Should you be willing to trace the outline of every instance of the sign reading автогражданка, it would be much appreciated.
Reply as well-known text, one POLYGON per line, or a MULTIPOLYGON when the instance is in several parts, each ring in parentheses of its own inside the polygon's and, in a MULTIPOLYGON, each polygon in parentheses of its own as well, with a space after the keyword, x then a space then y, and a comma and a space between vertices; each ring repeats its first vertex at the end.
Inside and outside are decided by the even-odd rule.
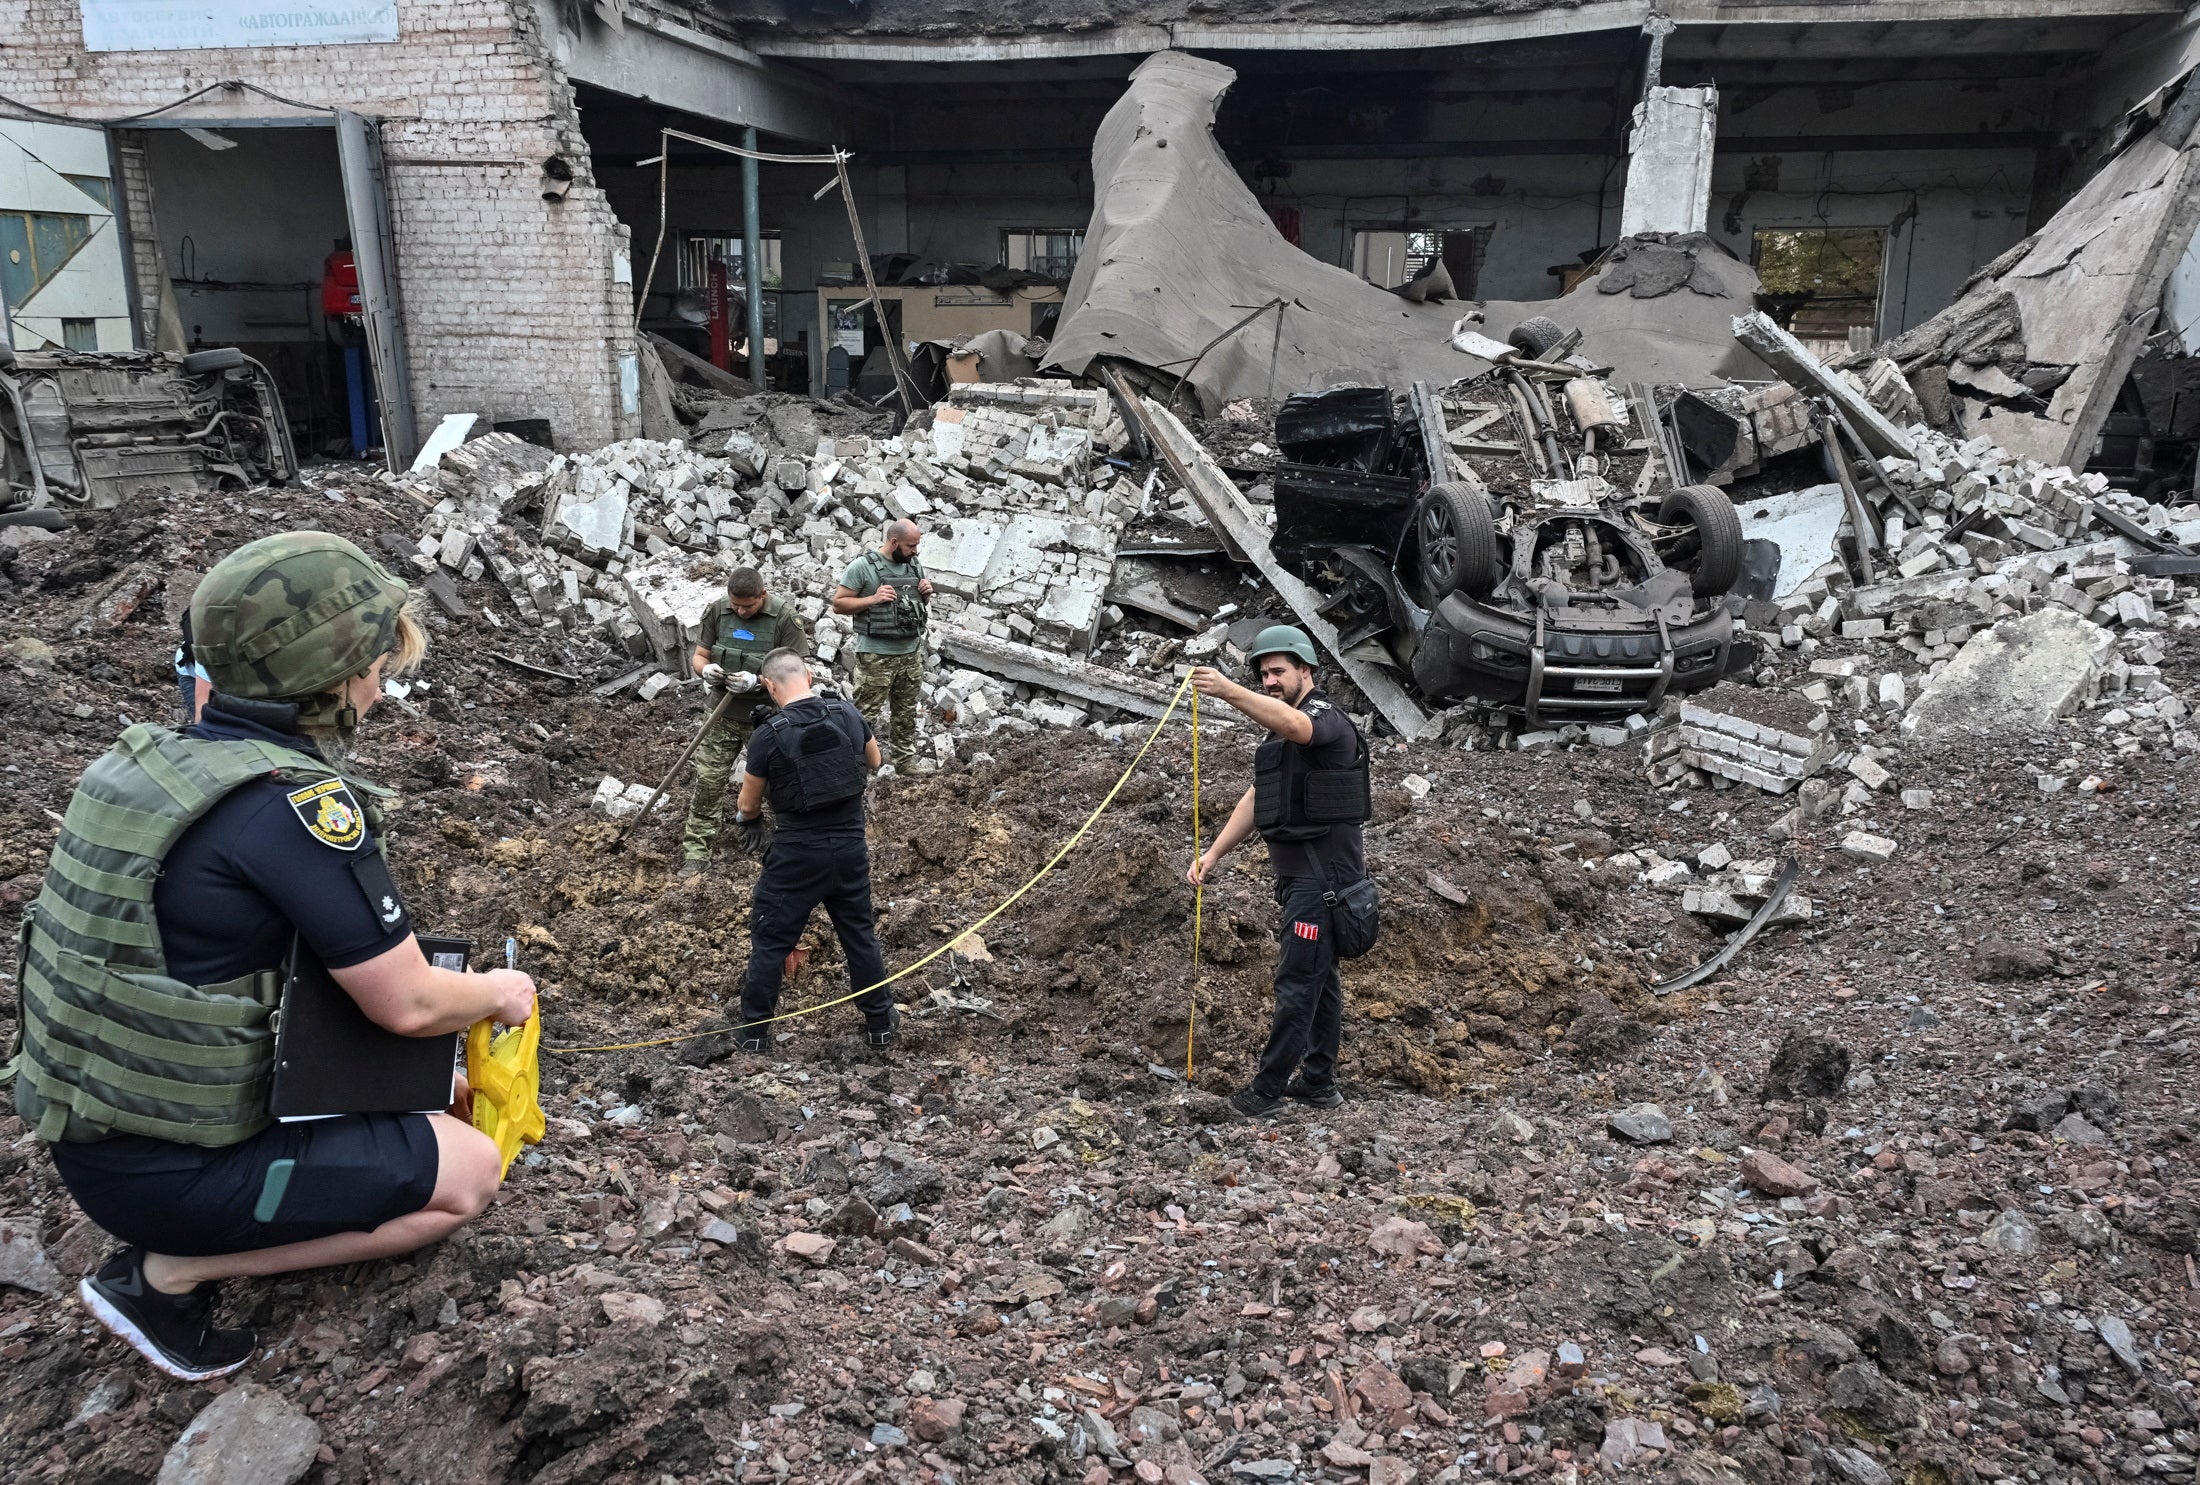
POLYGON ((176 0, 80 0, 84 39, 87 51, 174 50, 204 48, 246 48, 391 42, 398 38, 398 4, 393 0, 176 0))

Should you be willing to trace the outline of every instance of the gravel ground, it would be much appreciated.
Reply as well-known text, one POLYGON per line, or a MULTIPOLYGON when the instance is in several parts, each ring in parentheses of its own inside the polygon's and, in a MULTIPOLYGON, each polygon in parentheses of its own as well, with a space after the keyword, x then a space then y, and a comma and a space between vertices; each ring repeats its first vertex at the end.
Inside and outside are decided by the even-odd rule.
MULTIPOLYGON (((889 1060, 863 1054, 846 1011, 794 1022, 769 1059, 743 1058, 709 1035, 661 1048, 545 1058, 549 1134, 476 1227, 414 1258, 232 1288, 267 1348, 230 1389, 167 1383, 105 1337, 69 1293, 105 1250, 14 1118, 0 1121, 0 1260, 43 1246, 52 1268, 0 1293, 0 1465, 11 1480, 145 1482, 215 1396, 246 1438, 306 1437, 309 1481, 1441 1481, 1512 1477, 1756 1482, 2191 1479, 2197 1450, 2192 1049, 2200 920, 2189 765, 2164 752, 2124 753, 2084 714, 2047 737, 1933 752, 1895 745, 1886 789, 1777 838, 1788 799, 1649 786, 1631 749, 1522 754, 1382 746, 1369 853, 1386 894, 1384 943, 1348 969, 1344 1108, 1248 1124, 1224 1116, 1264 1033, 1273 912, 1257 848, 1208 895, 1203 964, 1190 963, 1189 774, 1181 730, 1163 739, 1082 849, 971 947, 903 982, 910 1034, 889 1060), (1815 916, 1768 932, 1710 985, 1660 999, 1645 987, 1715 950, 1720 937, 1619 857, 1693 861, 1717 847, 1741 862, 1797 856, 1815 916), (1898 842, 1883 864, 1838 849, 1859 828, 1898 842), (1182 1078, 1186 1013, 1197 1006, 1197 1072, 1182 1078), (2035 772, 2102 782, 2043 796, 2035 772)), ((369 722, 360 765, 405 794, 391 848, 417 919, 491 942, 512 933, 544 987, 547 1040, 562 1047, 711 1031, 745 955, 746 861, 677 884, 676 817, 619 843, 585 803, 601 775, 654 779, 696 722, 695 701, 592 698, 612 659, 514 631, 491 586, 464 590, 508 623, 438 618, 427 689, 369 722), (494 650, 585 677, 550 681, 490 658, 494 650)), ((413 518, 364 481, 130 510, 1 559, 0 930, 12 933, 77 774, 128 719, 166 716, 171 608, 216 556, 255 533, 313 522, 368 540, 413 518)), ((1046 732, 873 793, 873 855, 890 961, 905 964, 953 935, 1034 871, 1115 781, 1130 746, 1046 732)), ((1202 738, 1207 828, 1247 777, 1242 727, 1202 738)), ((789 1003, 843 993, 826 942, 789 1003)), ((2192 638, 2171 635, 2164 678, 2190 684, 2192 638)), ((190 1479, 268 1479, 229 1457, 190 1479)))

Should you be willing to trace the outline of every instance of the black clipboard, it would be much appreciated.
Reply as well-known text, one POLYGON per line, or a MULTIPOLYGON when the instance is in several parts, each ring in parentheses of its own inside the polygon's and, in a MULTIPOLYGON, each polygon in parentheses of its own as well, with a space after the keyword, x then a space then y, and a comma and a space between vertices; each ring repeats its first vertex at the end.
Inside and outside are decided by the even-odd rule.
MULTIPOLYGON (((276 1015, 276 1041, 269 1110, 277 1120, 305 1120, 355 1114, 435 1112, 448 1108, 455 1091, 456 1058, 463 1033, 426 1037, 402 1037, 374 1023, 335 981, 313 953, 295 938, 285 966, 283 999, 276 1015)), ((464 970, 470 955, 470 940, 420 935, 419 944, 432 966, 464 970)))

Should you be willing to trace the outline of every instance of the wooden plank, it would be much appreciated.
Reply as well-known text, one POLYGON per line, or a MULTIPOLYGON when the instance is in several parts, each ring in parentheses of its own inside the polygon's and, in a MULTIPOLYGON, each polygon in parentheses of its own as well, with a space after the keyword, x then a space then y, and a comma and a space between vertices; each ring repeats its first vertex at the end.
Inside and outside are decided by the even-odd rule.
POLYGON ((1139 396, 1115 365, 1103 364, 1103 374, 1127 416, 1166 463, 1178 481, 1202 511, 1228 556, 1240 564, 1252 561, 1236 533, 1229 530, 1215 512, 1215 493, 1202 486, 1203 473, 1211 470, 1213 479, 1235 492, 1225 476, 1208 461, 1204 472, 1185 459, 1182 445, 1198 446, 1178 424, 1178 431, 1184 435, 1181 445, 1160 438, 1147 409, 1158 406, 1139 396))
POLYGON ((1329 652, 1399 735, 1409 741, 1417 737, 1429 718, 1398 681, 1380 667, 1347 655, 1337 630, 1322 616, 1320 595, 1277 563, 1269 551, 1267 528, 1174 415, 1151 399, 1143 401, 1144 421, 1157 447, 1167 451, 1172 465, 1186 470, 1185 485, 1219 534, 1245 552, 1310 635, 1329 652))
MULTIPOLYGON (((955 662, 1014 681, 1021 681, 1082 700, 1157 719, 1167 710, 1173 688, 1051 651, 964 630, 947 630, 941 637, 942 651, 955 662)), ((1181 719, 1189 721, 1189 708, 1180 710, 1181 719)))
POLYGON ((1733 320, 1735 338, 1786 381, 1802 391, 1823 396, 1835 403, 1875 457, 1918 458, 1917 452, 1910 439, 1840 375, 1821 363, 1794 337, 1759 310, 1733 320))

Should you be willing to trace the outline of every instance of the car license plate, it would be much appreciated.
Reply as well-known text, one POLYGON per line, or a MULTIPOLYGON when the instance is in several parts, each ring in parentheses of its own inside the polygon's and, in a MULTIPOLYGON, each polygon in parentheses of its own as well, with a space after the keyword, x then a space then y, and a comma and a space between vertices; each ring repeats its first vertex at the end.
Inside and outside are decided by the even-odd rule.
POLYGON ((1608 693, 1617 694, 1623 690, 1623 680, 1615 677, 1586 677, 1578 679, 1574 682, 1574 689, 1581 692, 1608 693))

